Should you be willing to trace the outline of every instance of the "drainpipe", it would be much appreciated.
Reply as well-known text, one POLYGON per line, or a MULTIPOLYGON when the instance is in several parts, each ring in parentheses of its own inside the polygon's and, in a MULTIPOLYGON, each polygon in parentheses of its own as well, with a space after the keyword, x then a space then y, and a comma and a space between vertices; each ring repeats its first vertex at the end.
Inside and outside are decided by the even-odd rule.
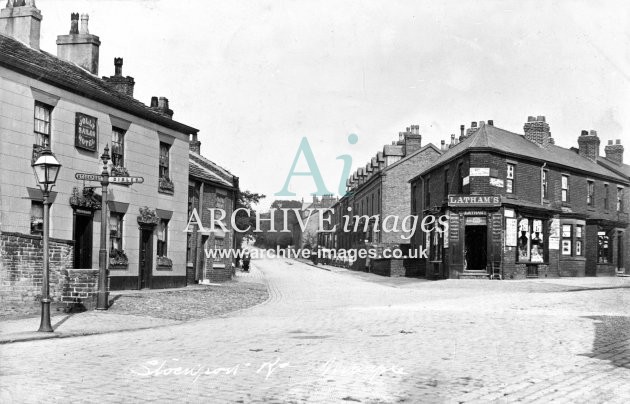
POLYGON ((544 169, 548 163, 544 162, 540 170, 540 179, 541 177, 540 189, 541 193, 540 200, 541 205, 543 205, 544 197, 544 187, 542 179, 543 179, 544 171, 544 169))

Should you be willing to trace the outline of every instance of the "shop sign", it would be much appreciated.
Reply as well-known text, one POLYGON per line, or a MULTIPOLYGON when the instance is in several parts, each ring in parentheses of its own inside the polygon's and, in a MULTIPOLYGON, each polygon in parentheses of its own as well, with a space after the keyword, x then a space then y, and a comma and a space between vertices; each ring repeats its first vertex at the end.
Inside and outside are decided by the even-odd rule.
POLYGON ((549 250, 559 250, 560 246, 560 219, 551 219, 549 227, 549 250))
POLYGON ((496 207, 501 205, 501 195, 449 195, 448 206, 455 207, 496 207))
POLYGON ((97 118, 80 113, 76 113, 75 126, 75 147, 91 151, 96 151, 97 147, 97 118))
POLYGON ((475 168, 471 167, 469 170, 469 174, 471 177, 476 176, 489 176, 490 174, 490 168, 475 168))
POLYGON ((508 217, 512 218, 515 217, 515 211, 512 209, 505 208, 504 211, 504 215, 506 218, 508 217))
POLYGON ((470 176, 465 176, 467 177, 464 177, 462 181, 462 185, 464 185, 464 186, 469 184, 470 180, 470 176))
POLYGON ((502 179, 496 178, 492 178, 491 176, 490 181, 490 185, 501 188, 505 187, 504 186, 504 182, 502 179))
POLYGON ((506 229, 505 244, 506 246, 515 247, 517 246, 517 218, 506 218, 506 229))
POLYGON ((486 216, 469 216, 465 217, 465 225, 486 225, 487 223, 486 216))
POLYGON ((466 211, 462 212, 464 216, 485 216, 486 214, 486 212, 478 210, 469 210, 471 211, 466 211))

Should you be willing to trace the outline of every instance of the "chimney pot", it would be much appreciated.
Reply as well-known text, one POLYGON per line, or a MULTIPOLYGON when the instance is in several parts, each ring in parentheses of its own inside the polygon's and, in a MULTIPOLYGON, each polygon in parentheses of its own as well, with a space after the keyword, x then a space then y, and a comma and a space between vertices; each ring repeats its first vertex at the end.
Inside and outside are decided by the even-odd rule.
POLYGON ((590 135, 593 136, 597 136, 597 131, 595 130, 590 130, 590 135))
POLYGON ((74 35, 79 34, 79 30, 78 26, 79 22, 79 13, 71 13, 71 27, 69 33, 70 35, 74 35))
POLYGON ((151 99, 150 107, 153 108, 158 108, 158 97, 156 96, 152 96, 151 99))
POLYGON ((621 144, 621 140, 620 139, 616 139, 616 144, 619 144, 617 145, 621 144))
POLYGON ((82 34, 86 35, 89 34, 88 24, 89 20, 89 15, 87 14, 81 14, 81 24, 79 33, 82 34))
POLYGON ((586 130, 582 130, 581 132, 581 136, 588 136, 588 131, 586 130))
POLYGON ((488 120, 488 124, 489 126, 493 126, 494 125, 493 120, 488 120))
POLYGON ((115 76, 121 76, 122 74, 123 58, 114 58, 115 73, 115 76))
POLYGON ((545 122, 545 116, 537 116, 537 121, 544 122, 545 122))
POLYGON ((477 122, 473 121, 472 123, 471 121, 471 128, 476 128, 477 126, 477 122))
POLYGON ((528 116, 528 117, 527 121, 530 122, 535 122, 535 120, 536 120, 534 116, 528 116))
POLYGON ((613 144, 613 140, 608 140, 608 145, 612 145, 613 144))

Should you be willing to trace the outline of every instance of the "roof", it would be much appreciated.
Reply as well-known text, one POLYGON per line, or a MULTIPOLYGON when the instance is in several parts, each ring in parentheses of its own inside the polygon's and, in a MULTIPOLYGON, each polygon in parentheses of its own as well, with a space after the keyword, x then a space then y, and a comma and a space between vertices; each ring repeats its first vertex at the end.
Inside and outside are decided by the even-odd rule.
POLYGON ((189 150, 189 174, 190 176, 198 179, 215 183, 219 185, 222 185, 227 188, 236 188, 234 177, 230 172, 197 153, 189 150))
POLYGON ((66 61, 44 51, 33 49, 15 39, 0 34, 0 65, 31 77, 35 79, 104 104, 179 132, 187 134, 195 133, 199 130, 181 123, 160 114, 141 102, 117 90, 110 84, 73 63, 66 61))
POLYGON ((557 166, 562 166, 574 171, 581 171, 628 183, 628 179, 578 154, 574 151, 552 144, 542 147, 535 143, 526 139, 523 135, 518 134, 483 123, 478 130, 462 141, 444 152, 431 166, 413 179, 425 174, 465 153, 471 149, 489 150, 516 157, 523 157, 537 161, 550 163, 557 166))
POLYGON ((598 159, 598 163, 611 170, 622 174, 628 177, 630 177, 630 165, 624 164, 618 164, 605 157, 601 157, 598 159))

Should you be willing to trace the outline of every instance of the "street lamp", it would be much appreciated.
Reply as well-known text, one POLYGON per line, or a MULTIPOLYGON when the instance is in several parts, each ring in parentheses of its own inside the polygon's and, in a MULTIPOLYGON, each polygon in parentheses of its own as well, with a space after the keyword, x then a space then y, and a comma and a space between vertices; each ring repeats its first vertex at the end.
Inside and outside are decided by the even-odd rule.
POLYGON ((42 293, 41 305, 42 304, 39 332, 52 332, 54 331, 51 325, 50 314, 49 277, 49 248, 48 244, 49 232, 49 210, 51 203, 49 197, 51 189, 55 185, 61 165, 55 157, 46 143, 40 155, 32 165, 33 170, 39 186, 43 194, 44 215, 43 222, 43 270, 42 293))

